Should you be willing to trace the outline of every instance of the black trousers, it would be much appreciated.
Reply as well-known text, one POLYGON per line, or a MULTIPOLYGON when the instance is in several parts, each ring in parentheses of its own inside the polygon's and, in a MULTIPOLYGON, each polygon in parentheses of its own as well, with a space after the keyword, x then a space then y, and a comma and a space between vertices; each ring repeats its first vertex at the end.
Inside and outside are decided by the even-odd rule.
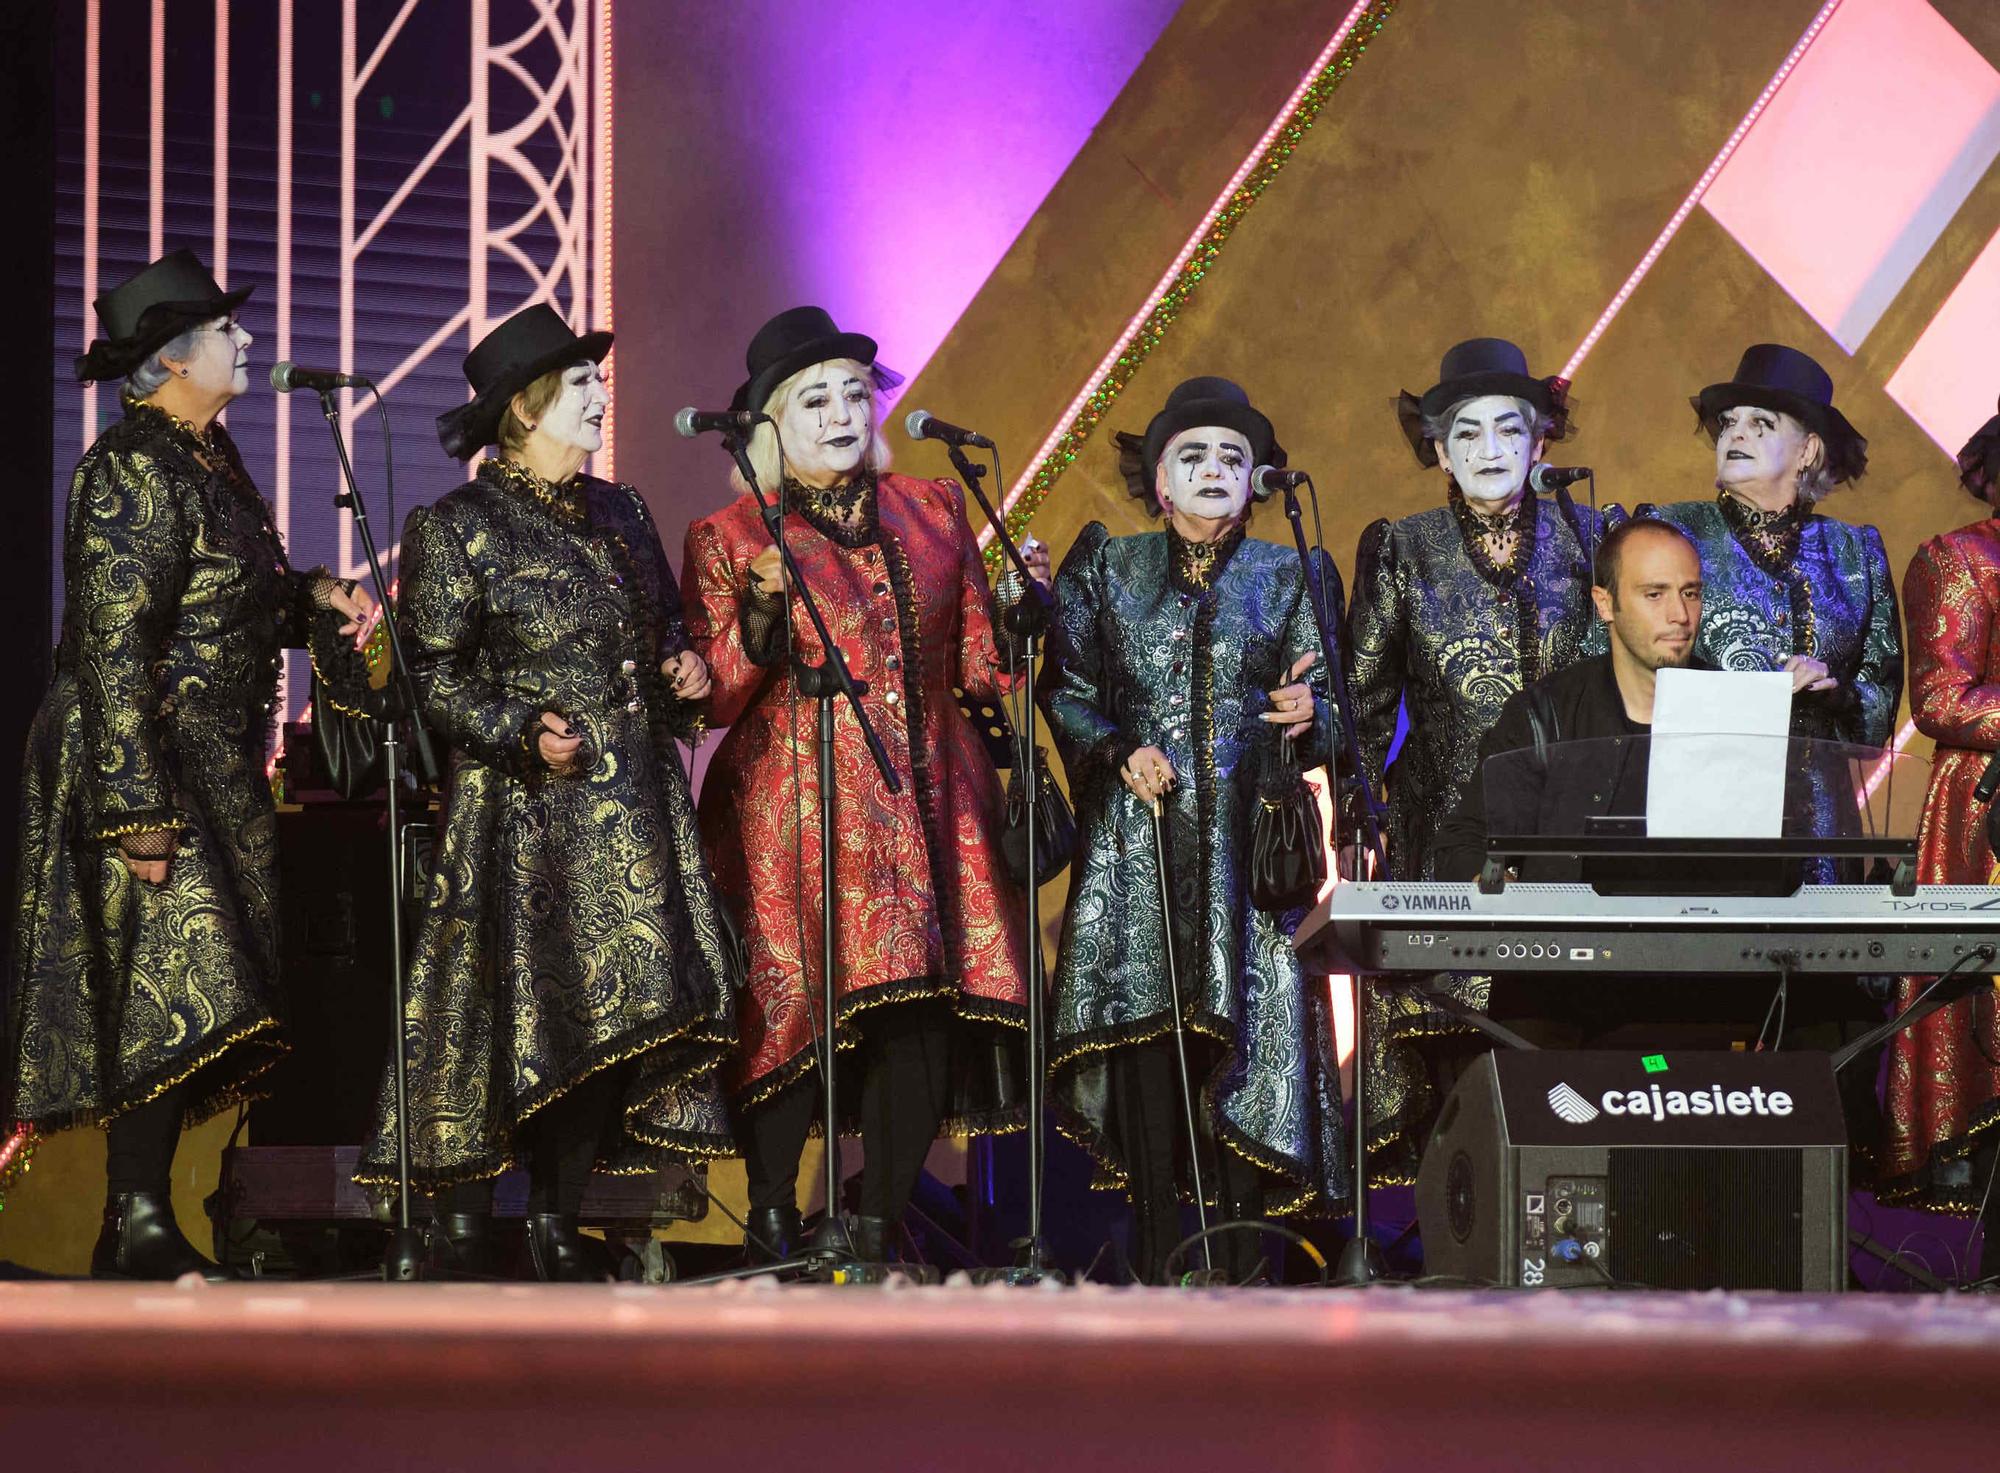
MULTIPOLYGON (((601 1069, 544 1107, 528 1123, 525 1142, 529 1182, 526 1210, 531 1213, 577 1215, 597 1156, 618 1125, 622 1107, 622 1068, 601 1069)), ((466 1182, 432 1195, 436 1211, 459 1213, 484 1213, 492 1211, 492 1180, 466 1182)))
MULTIPOLYGON (((861 1130, 865 1154, 860 1200, 861 1214, 896 1221, 903 1215, 949 1102, 951 1013, 945 1001, 932 999, 883 1006, 862 1016, 859 1054, 861 1130)), ((795 1205, 799 1159, 821 1099, 820 1080, 808 1074, 737 1117, 736 1133, 746 1159, 750 1206, 754 1209, 787 1208, 795 1205)))
POLYGON ((183 1101, 181 1088, 175 1086, 149 1102, 116 1117, 107 1124, 107 1190, 110 1195, 138 1193, 169 1194, 171 1183, 171 1172, 182 1121, 183 1101))
MULTIPOLYGON (((1182 1178, 1192 1193, 1192 1174, 1185 1171, 1188 1148, 1186 1119, 1173 1040, 1162 1038, 1116 1048, 1109 1059, 1115 1141, 1128 1169, 1134 1221, 1133 1268, 1142 1283, 1162 1283, 1169 1255, 1182 1238, 1182 1178)), ((1201 1136, 1203 1184, 1225 1221, 1262 1220, 1262 1185, 1258 1168, 1235 1151, 1218 1143, 1196 1097, 1197 1128, 1201 1136)), ((1234 1230, 1211 1240, 1212 1260, 1239 1282, 1249 1277, 1264 1253, 1257 1234, 1234 1230)), ((1181 1270, 1201 1267, 1203 1259, 1198 1245, 1181 1256, 1181 1270)))

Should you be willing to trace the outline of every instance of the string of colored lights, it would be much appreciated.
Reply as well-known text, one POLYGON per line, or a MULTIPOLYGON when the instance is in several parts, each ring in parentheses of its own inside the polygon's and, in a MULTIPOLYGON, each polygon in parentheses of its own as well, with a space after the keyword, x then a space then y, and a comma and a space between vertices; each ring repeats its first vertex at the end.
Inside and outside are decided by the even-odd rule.
MULTIPOLYGON (((1081 446, 1165 334, 1220 255, 1231 233, 1304 139, 1313 121, 1396 9, 1395 0, 1357 0, 1264 133, 1072 402, 1005 498, 1002 509, 1010 535, 1020 537, 1052 486, 1075 460, 1081 446)), ((989 527, 980 534, 989 565, 997 566, 999 550, 989 527)))

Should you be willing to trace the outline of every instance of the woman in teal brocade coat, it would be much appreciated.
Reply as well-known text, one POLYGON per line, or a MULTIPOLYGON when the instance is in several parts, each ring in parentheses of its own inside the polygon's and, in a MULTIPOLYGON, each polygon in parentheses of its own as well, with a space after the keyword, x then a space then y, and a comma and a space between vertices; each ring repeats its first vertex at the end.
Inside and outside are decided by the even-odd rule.
MULTIPOLYGON (((1165 531, 1113 539, 1100 522, 1085 527, 1058 573, 1045 705, 1077 802, 1079 846, 1054 986, 1051 1063, 1054 1108, 1064 1129, 1095 1157, 1100 1186, 1125 1186, 1135 1209, 1136 1273, 1153 1282, 1179 1237, 1179 1203, 1189 1182, 1149 803, 1165 811, 1177 957, 1202 1137, 1203 1186, 1230 1219, 1336 1207, 1347 1193, 1340 1096, 1327 986, 1303 978, 1288 936, 1300 917, 1258 911, 1247 894, 1250 829, 1259 761, 1283 731, 1295 737, 1307 767, 1321 760, 1328 698, 1302 566, 1292 549, 1245 537, 1251 467, 1279 456, 1268 421, 1232 382, 1205 377, 1178 386, 1141 441, 1121 436, 1134 493, 1169 519, 1165 531)), ((1230 1234, 1226 1256, 1240 1278, 1257 1258, 1248 1235, 1230 1234)), ((1336 573, 1320 563, 1336 607, 1336 573)))

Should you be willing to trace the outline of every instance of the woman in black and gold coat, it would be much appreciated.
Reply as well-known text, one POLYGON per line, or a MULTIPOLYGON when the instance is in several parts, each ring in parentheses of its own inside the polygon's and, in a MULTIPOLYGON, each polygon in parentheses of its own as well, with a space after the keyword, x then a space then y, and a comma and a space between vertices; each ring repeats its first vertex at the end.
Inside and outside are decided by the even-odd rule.
MULTIPOLYGON (((440 439, 456 459, 498 443, 473 480, 409 519, 397 616, 426 720, 451 746, 449 782, 435 872, 411 960, 405 1022, 412 1179, 440 1195, 440 1227, 467 1268, 492 1268, 489 1179, 518 1162, 529 1170, 528 1262, 539 1279, 603 1278, 601 1247, 577 1233, 578 1212, 591 1169, 650 1171, 665 1151, 699 1159, 733 1149, 714 1069, 733 1044, 735 956, 697 833, 688 777, 674 741, 698 732, 709 673, 687 646, 677 586, 638 492, 578 473, 602 440, 608 331, 577 337, 550 306, 534 305, 494 329, 464 362, 476 397, 439 419, 440 439)), ((385 1079, 376 1129, 356 1178, 381 1185, 395 1179, 394 1093, 385 1079)))
MULTIPOLYGON (((1420 464, 1443 471, 1447 504, 1365 528, 1359 544, 1350 620, 1356 725, 1369 780, 1387 788, 1389 870, 1399 880, 1431 879, 1437 831, 1470 780, 1481 737, 1514 692, 1607 647, 1589 595, 1594 547, 1607 523, 1561 496, 1554 504, 1538 499, 1526 482, 1547 441, 1564 439, 1568 426, 1563 382, 1531 376, 1523 350, 1506 340, 1482 338, 1459 343, 1443 355, 1438 382, 1421 396, 1401 395, 1398 416, 1420 464), (1391 761, 1401 711, 1407 715, 1407 736, 1391 761)), ((1466 1032, 1408 991, 1377 987, 1368 992, 1370 1175, 1375 1183, 1410 1179, 1440 1093, 1420 1048, 1457 1052, 1454 1043, 1420 1044, 1419 1040, 1466 1032)), ((1485 979, 1465 978, 1457 987, 1461 1001, 1484 1007, 1485 979)))
POLYGON ((92 1275, 147 1279, 221 1273, 189 1244, 174 1222, 168 1183, 179 1130, 246 1096, 282 1051, 277 1016, 276 826, 264 762, 283 648, 312 641, 316 662, 331 679, 366 680, 352 642, 373 616, 368 595, 323 573, 292 572, 271 515, 216 415, 247 388, 248 335, 232 317, 250 289, 222 292, 193 254, 180 250, 154 263, 95 303, 105 333, 75 365, 79 380, 122 381, 125 415, 101 434, 78 465, 67 505, 64 543, 66 603, 54 678, 31 727, 23 781, 21 884, 5 1022, 7 1117, 48 1129, 102 1123, 108 1134, 108 1197, 92 1275))

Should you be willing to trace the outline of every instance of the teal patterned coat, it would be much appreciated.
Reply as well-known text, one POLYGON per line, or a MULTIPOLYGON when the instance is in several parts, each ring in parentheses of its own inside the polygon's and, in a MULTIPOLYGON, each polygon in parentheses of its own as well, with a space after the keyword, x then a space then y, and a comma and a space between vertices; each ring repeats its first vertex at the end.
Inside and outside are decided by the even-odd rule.
MULTIPOLYGON (((1330 1211, 1347 1195, 1341 1107, 1327 984, 1303 978, 1289 938, 1300 916, 1262 913, 1249 902, 1246 878, 1258 756, 1275 742, 1274 728, 1258 719, 1296 659, 1319 646, 1300 562, 1292 549, 1235 534, 1211 560, 1170 530, 1116 538, 1095 521, 1083 529, 1057 575, 1044 704, 1071 783, 1080 840, 1054 984, 1051 1061, 1053 1103, 1061 1125, 1096 1158, 1100 1186, 1125 1186, 1128 1176, 1111 1123, 1109 1050, 1165 1035, 1172 1021, 1151 817, 1117 775, 1130 751, 1147 744, 1165 750, 1181 779, 1164 801, 1176 954, 1207 1129, 1262 1170, 1267 1212, 1330 1211)), ((1300 745, 1307 767, 1324 759, 1318 736, 1328 713, 1324 671, 1311 673, 1320 721, 1300 745)), ((1337 608, 1336 572, 1321 562, 1337 608)))

